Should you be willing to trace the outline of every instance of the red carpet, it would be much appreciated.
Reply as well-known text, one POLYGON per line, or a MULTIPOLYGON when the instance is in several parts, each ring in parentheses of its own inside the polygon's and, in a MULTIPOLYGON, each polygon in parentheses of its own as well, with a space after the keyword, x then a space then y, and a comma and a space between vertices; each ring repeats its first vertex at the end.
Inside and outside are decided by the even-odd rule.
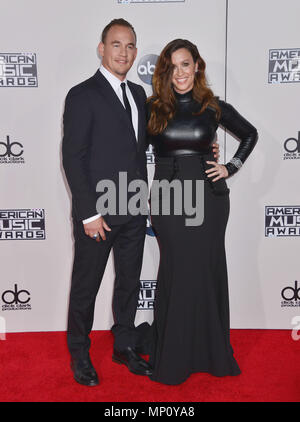
POLYGON ((101 384, 96 387, 81 386, 74 381, 69 366, 69 356, 66 344, 66 336, 65 332, 7 334, 6 340, 0 341, 0 402, 151 402, 300 402, 300 340, 294 341, 291 336, 291 332, 287 330, 231 330, 231 340, 242 374, 236 377, 217 378, 207 374, 194 374, 184 383, 178 386, 168 386, 153 382, 146 377, 132 375, 125 367, 112 362, 112 337, 109 331, 94 331, 91 336, 92 341, 91 358, 100 378, 101 384))

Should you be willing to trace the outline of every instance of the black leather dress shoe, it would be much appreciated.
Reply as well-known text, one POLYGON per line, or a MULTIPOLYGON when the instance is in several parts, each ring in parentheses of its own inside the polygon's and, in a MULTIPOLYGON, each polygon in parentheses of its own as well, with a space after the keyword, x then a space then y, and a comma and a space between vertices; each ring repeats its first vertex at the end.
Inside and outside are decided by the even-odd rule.
POLYGON ((72 359, 71 364, 71 368, 74 374, 74 379, 80 384, 87 386, 95 386, 99 384, 99 380, 96 372, 91 362, 89 357, 85 359, 72 359))
POLYGON ((112 360, 117 363, 126 365, 131 372, 137 375, 144 375, 148 376, 152 374, 152 369, 148 362, 141 358, 131 347, 127 347, 126 349, 121 352, 115 349, 113 353, 112 360))

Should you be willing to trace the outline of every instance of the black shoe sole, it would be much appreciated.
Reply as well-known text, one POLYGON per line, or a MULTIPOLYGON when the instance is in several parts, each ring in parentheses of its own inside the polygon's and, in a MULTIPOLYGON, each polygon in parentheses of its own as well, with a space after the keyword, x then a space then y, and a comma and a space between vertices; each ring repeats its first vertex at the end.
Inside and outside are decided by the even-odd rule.
POLYGON ((89 382, 78 379, 74 374, 74 378, 77 383, 82 384, 80 385, 90 386, 90 387, 99 385, 99 381, 93 380, 95 381, 89 381, 89 382))
POLYGON ((124 364, 129 370, 131 372, 136 375, 151 376, 152 374, 152 372, 148 370, 148 373, 136 371, 137 370, 130 369, 127 362, 113 355, 112 357, 112 361, 119 364, 124 364))

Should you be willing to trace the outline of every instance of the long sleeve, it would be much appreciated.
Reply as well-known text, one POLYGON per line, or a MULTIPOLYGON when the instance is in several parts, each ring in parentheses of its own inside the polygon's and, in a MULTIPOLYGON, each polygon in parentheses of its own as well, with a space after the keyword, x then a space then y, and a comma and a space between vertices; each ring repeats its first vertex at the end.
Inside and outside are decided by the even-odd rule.
POLYGON ((72 89, 66 98, 64 115, 63 119, 64 125, 64 135, 62 145, 63 165, 70 189, 72 194, 72 198, 78 220, 82 220, 88 218, 97 214, 96 205, 96 193, 92 188, 88 175, 87 166, 87 162, 89 153, 90 133, 92 125, 92 115, 88 106, 88 99, 84 96, 82 92, 78 92, 72 93, 72 89))
POLYGON ((219 104, 221 108, 221 116, 219 124, 229 131, 234 135, 240 140, 240 144, 232 160, 225 165, 227 169, 230 176, 237 172, 239 168, 245 161, 248 157, 252 151, 256 144, 258 139, 258 133, 255 127, 236 111, 233 106, 223 101, 219 100, 219 104))

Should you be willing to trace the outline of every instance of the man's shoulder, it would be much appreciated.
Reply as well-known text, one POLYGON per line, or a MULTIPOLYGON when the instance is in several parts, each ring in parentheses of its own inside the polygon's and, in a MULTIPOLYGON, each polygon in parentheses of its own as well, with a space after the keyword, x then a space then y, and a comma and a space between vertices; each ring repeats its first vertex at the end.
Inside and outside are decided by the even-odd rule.
POLYGON ((81 82, 74 86, 68 91, 67 96, 67 97, 80 96, 84 96, 90 91, 93 89, 94 89, 95 83, 95 76, 93 76, 81 82))

